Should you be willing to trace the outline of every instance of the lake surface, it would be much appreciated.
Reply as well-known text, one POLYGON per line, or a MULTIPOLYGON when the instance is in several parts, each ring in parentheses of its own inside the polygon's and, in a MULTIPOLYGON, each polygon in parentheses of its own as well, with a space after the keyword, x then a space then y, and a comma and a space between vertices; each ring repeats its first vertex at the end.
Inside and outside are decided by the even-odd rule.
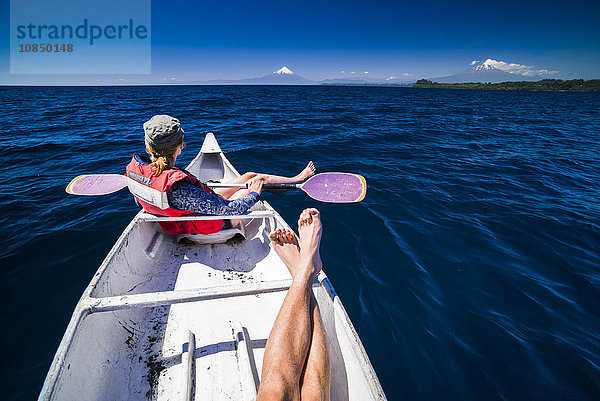
POLYGON ((1 137, 0 220, 4 227, 0 250, 1 336, 4 360, 0 378, 0 399, 7 400, 35 399, 72 313, 86 285, 137 209, 127 191, 104 197, 69 197, 63 189, 72 178, 81 173, 122 173, 133 151, 143 152, 142 123, 156 113, 178 116, 186 133, 187 147, 177 164, 184 167, 195 156, 206 133, 212 130, 237 170, 295 174, 311 159, 320 171, 347 171, 365 175, 370 189, 360 204, 340 205, 317 203, 301 193, 267 194, 266 199, 292 224, 304 207, 315 206, 323 212, 324 228, 322 251, 324 267, 359 333, 389 400, 600 400, 600 93, 523 92, 370 87, 198 87, 0 88, 1 137))

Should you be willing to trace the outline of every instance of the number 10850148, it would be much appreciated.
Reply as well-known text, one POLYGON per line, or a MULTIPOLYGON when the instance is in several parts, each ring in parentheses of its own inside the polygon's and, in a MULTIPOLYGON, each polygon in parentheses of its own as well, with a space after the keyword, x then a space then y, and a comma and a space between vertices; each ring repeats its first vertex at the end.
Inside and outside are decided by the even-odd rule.
POLYGON ((73 52, 74 48, 73 44, 19 44, 19 52, 23 52, 30 53, 30 52, 37 53, 49 53, 53 52, 56 53, 73 52))

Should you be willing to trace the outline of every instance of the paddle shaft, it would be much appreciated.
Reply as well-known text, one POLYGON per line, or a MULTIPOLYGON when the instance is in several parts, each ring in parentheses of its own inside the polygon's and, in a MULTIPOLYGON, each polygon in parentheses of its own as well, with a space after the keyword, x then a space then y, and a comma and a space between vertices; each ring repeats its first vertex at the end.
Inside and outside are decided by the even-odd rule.
MULTIPOLYGON (((264 184, 263 187, 264 190, 288 190, 299 189, 299 184, 289 183, 281 183, 277 184, 264 184)), ((248 185, 245 183, 223 183, 209 182, 205 184, 212 188, 248 188, 248 185)))
MULTIPOLYGON (((367 186, 364 177, 351 173, 332 172, 316 174, 302 183, 291 183, 263 184, 263 190, 276 193, 299 189, 315 200, 332 203, 348 203, 359 202, 365 197, 367 186)), ((93 174, 79 176, 73 179, 66 188, 66 192, 75 195, 103 195, 116 192, 128 186, 127 179, 134 180, 119 174, 93 174)), ((248 188, 248 183, 227 183, 209 182, 205 185, 214 188, 248 188)), ((143 185, 138 183, 134 185, 143 185)), ((135 190, 131 190, 135 194, 135 190)))

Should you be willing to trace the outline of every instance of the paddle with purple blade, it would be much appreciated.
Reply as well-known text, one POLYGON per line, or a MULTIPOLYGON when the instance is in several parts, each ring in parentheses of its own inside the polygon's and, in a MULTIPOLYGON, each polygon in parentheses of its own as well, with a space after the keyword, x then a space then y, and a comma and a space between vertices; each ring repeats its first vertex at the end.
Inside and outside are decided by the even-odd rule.
POLYGON ((127 187, 126 177, 124 175, 116 174, 97 174, 93 175, 82 175, 77 177, 70 182, 66 189, 66 192, 77 195, 103 195, 115 192, 123 188, 127 187))
POLYGON ((297 184, 281 183, 283 184, 265 184, 262 189, 269 190, 280 190, 301 189, 312 198, 319 201, 331 203, 348 203, 359 202, 365 197, 367 188, 366 181, 361 175, 349 173, 330 172, 326 173, 321 173, 313 176, 303 183, 297 184))
MULTIPOLYGON (((313 176, 303 183, 299 184, 265 184, 262 189, 269 190, 281 190, 300 189, 315 200, 332 203, 349 203, 361 201, 365 197, 367 185, 364 177, 356 174, 336 172, 332 173, 321 173, 313 176)), ((66 192, 76 195, 103 195, 115 192, 127 186, 127 179, 124 175, 114 174, 97 174, 93 175, 82 175, 75 178, 66 188, 66 192)), ((215 183, 209 182, 208 187, 230 187, 247 188, 246 184, 215 183)))
POLYGON ((365 178, 357 174, 345 173, 321 173, 310 178, 305 182, 297 186, 308 194, 312 198, 323 202, 336 203, 349 203, 362 201, 366 194, 366 183, 365 178))

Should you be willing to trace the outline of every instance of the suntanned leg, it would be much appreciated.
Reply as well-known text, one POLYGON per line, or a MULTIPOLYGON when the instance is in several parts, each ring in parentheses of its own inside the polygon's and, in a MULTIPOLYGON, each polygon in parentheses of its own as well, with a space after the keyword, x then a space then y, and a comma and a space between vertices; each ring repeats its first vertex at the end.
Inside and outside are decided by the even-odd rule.
POLYGON ((267 341, 263 363, 261 379, 257 400, 299 400, 301 395, 300 388, 300 377, 303 371, 310 345, 312 325, 311 320, 311 307, 312 283, 320 269, 320 265, 313 263, 318 254, 321 235, 321 225, 319 219, 313 217, 309 223, 307 219, 299 221, 299 227, 300 239, 303 245, 300 251, 300 260, 294 273, 292 284, 285 298, 267 341))
MULTIPOLYGON (((330 400, 331 367, 329 345, 326 333, 318 305, 313 294, 311 300, 312 335, 308 355, 300 381, 301 400, 330 400)), ((300 260, 300 249, 295 235, 290 229, 277 229, 269 235, 274 249, 286 265, 293 277, 300 260)), ((314 261, 319 271, 322 264, 318 256, 314 261)), ((312 218, 310 214, 303 214, 303 218, 312 218)), ((315 209, 308 209, 309 213, 315 209)))
POLYGON ((300 173, 293 177, 286 177, 267 174, 258 174, 256 177, 263 180, 265 184, 288 183, 298 183, 303 181, 315 174, 316 168, 311 160, 304 169, 300 173))
MULTIPOLYGON (((231 197, 238 192, 246 191, 244 195, 238 195, 236 198, 242 197, 249 192, 245 189, 233 188, 214 188, 213 191, 218 195, 225 199, 235 199, 231 197)), ((231 180, 227 181, 229 183, 234 183, 239 184, 248 182, 250 179, 255 178, 258 174, 254 172, 247 172, 231 180)))
POLYGON ((331 374, 331 366, 329 344, 327 336, 318 305, 313 294, 311 301, 311 308, 313 327, 311 343, 303 374, 301 377, 301 400, 330 400, 331 374))
MULTIPOLYGON (((256 178, 262 180, 265 184, 288 183, 298 183, 304 181, 314 174, 316 170, 312 161, 310 161, 304 169, 297 175, 293 177, 287 177, 251 172, 244 173, 244 174, 227 182, 230 183, 245 183, 251 179, 256 178)), ((237 193, 235 192, 244 191, 237 188, 215 188, 213 191, 225 199, 233 199, 232 196, 237 193)), ((238 194, 237 198, 242 197, 238 194)))
POLYGON ((262 367, 261 382, 258 393, 257 400, 300 400, 299 378, 302 372, 310 344, 311 329, 310 314, 310 292, 309 287, 310 275, 303 275, 299 274, 288 291, 267 341, 262 367))

